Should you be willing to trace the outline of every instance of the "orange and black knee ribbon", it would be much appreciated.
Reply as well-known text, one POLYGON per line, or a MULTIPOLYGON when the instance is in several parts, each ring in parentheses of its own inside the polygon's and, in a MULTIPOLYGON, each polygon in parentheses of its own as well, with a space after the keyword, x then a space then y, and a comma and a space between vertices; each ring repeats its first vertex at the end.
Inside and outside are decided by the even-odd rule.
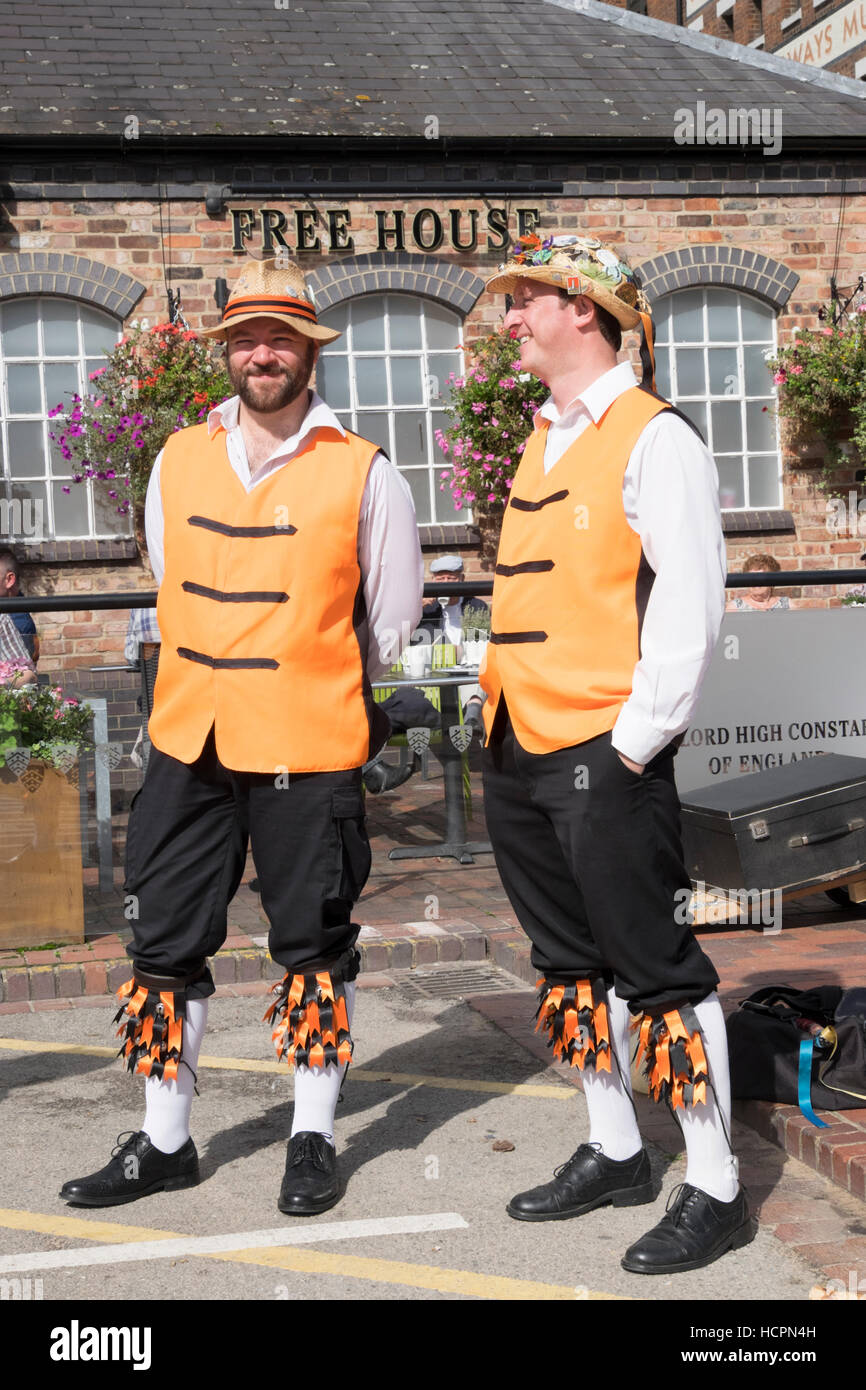
POLYGON ((185 1011, 185 995, 183 990, 159 990, 142 983, 134 976, 117 990, 117 998, 121 1006, 113 1021, 121 1023, 116 1036, 125 1035, 118 1055, 123 1057, 128 1070, 164 1080, 176 1080, 182 1052, 185 1011))
POLYGON ((708 1067, 697 1017, 691 1007, 683 1006, 656 1017, 646 1014, 634 1026, 640 1028, 637 1064, 642 1065, 652 1098, 669 1101, 674 1110, 706 1102, 708 1067))
POLYGON ((348 1063, 352 1058, 353 1044, 350 1035, 345 995, 342 978, 327 971, 308 975, 287 973, 274 991, 278 997, 263 1017, 274 1024, 272 1036, 279 1061, 285 1057, 290 1065, 303 1065, 311 1067, 348 1063))
POLYGON ((611 1071, 610 1033, 604 980, 599 976, 592 979, 580 979, 570 984, 554 984, 542 978, 536 983, 539 987, 536 1032, 543 1028, 548 1032, 548 1046, 552 1046, 555 1058, 568 1061, 571 1066, 599 1071, 611 1071))

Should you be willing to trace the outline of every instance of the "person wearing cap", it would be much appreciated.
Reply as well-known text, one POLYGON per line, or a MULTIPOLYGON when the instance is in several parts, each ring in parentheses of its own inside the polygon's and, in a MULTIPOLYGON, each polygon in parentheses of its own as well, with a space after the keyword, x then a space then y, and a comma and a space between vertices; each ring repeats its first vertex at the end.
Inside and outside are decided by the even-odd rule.
POLYGON ((631 1096, 629 1026, 636 1029, 651 1096, 668 1102, 683 1129, 689 1167, 663 1219, 624 1253, 623 1266, 636 1273, 667 1274, 697 1269, 753 1238, 753 1227, 730 1144, 730 1088, 725 1030, 714 967, 697 942, 681 908, 692 890, 683 860, 673 763, 716 643, 723 612, 726 565, 714 461, 690 423, 653 390, 652 322, 636 276, 615 250, 588 236, 571 235, 523 238, 487 288, 513 296, 504 326, 520 344, 520 369, 542 378, 550 390, 522 456, 504 518, 495 575, 490 643, 481 682, 487 692, 484 779, 487 826, 504 886, 532 946, 531 960, 541 976, 537 1027, 546 1029, 555 1056, 581 1069, 591 1133, 548 1183, 515 1195, 506 1209, 516 1220, 541 1221, 576 1217, 602 1204, 635 1205, 654 1201, 653 1183, 631 1096), (643 382, 617 357, 623 329, 642 327, 643 382))
POLYGON ((205 423, 173 434, 155 464, 146 499, 147 546, 159 589, 157 615, 162 642, 149 735, 153 746, 144 783, 129 814, 126 899, 133 904, 132 978, 119 990, 122 1051, 129 1069, 145 1074, 145 1117, 141 1130, 122 1137, 105 1169, 65 1184, 60 1195, 73 1205, 106 1206, 198 1182, 198 1157, 188 1130, 195 1071, 214 982, 206 961, 226 939, 228 906, 240 883, 250 842, 270 927, 269 951, 286 972, 269 1012, 277 1054, 295 1072, 294 1119, 278 1206, 286 1215, 314 1215, 340 1199, 333 1134, 336 1101, 352 1051, 351 1024, 358 957, 352 911, 371 868, 359 770, 388 736, 387 721, 373 701, 371 683, 397 656, 396 633, 414 628, 421 610, 423 568, 410 489, 377 446, 345 430, 328 406, 308 386, 320 345, 340 335, 320 324, 299 267, 253 261, 237 279, 219 327, 205 334, 226 342, 228 373, 237 394, 211 411, 205 423))

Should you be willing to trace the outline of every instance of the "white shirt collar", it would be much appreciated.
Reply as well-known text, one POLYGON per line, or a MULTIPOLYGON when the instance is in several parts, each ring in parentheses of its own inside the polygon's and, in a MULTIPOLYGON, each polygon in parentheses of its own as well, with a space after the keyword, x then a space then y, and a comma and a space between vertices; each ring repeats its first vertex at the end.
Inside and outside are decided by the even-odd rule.
MULTIPOLYGON (((345 437, 346 430, 333 412, 317 393, 313 390, 308 410, 297 433, 285 442, 276 453, 295 452, 307 435, 319 428, 333 428, 345 437)), ((239 427, 239 396, 234 396, 214 407, 208 414, 207 422, 210 437, 221 427, 229 432, 239 427)))
POLYGON ((587 388, 571 400, 561 413, 550 396, 535 414, 535 421, 539 416, 555 424, 566 424, 571 422, 569 418, 583 409, 596 424, 616 398, 639 384, 629 361, 618 364, 600 376, 587 388))

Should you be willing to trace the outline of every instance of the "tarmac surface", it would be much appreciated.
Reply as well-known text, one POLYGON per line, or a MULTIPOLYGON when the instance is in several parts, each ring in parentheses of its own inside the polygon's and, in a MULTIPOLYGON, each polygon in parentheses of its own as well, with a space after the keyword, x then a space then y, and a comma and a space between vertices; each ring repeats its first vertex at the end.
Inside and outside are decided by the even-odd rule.
POLYGON ((0 1030, 0 1122, 5 1139, 0 1192, 0 1279, 40 1279, 42 1299, 144 1301, 162 1298, 247 1301, 630 1300, 690 1303, 690 1321, 712 1320, 721 1301, 797 1303, 828 1278, 826 1270, 774 1234, 779 1205, 865 1232, 862 1204, 743 1126, 734 1132, 742 1173, 756 1212, 769 1208, 751 1245, 691 1274, 646 1278, 620 1269, 624 1249, 660 1219, 668 1193, 685 1177, 682 1143, 670 1117, 656 1119, 648 1135, 659 1195, 653 1204, 631 1209, 603 1208, 575 1220, 530 1225, 509 1219, 504 1206, 515 1192, 545 1181, 589 1133, 582 1092, 517 1038, 516 1017, 531 1018, 532 994, 500 971, 502 991, 481 996, 421 998, 415 972, 393 972, 393 984, 360 990, 354 1028, 357 1065, 351 1068, 335 1126, 345 1195, 333 1210, 313 1218, 284 1218, 276 1207, 291 1119, 291 1080, 271 1054, 262 993, 212 999, 192 1128, 203 1166, 201 1186, 99 1211, 69 1207, 57 1197, 62 1182, 104 1166, 117 1135, 142 1124, 142 1085, 122 1072, 108 1044, 110 1007, 4 1016, 0 1030))

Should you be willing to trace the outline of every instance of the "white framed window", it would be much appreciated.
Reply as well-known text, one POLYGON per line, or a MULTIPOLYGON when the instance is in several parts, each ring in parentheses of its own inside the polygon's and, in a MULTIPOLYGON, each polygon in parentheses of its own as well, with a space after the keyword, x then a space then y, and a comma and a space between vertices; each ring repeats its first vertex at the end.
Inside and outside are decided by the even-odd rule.
POLYGON ((693 420, 704 436, 717 464, 722 509, 777 508, 782 506, 782 473, 776 414, 776 394, 766 358, 776 347, 776 315, 771 307, 756 297, 727 288, 705 287, 672 292, 658 301, 654 315, 656 327, 657 390, 693 420))
POLYGON ((104 353, 114 347, 122 332, 118 319, 99 308, 72 300, 48 296, 30 296, 4 301, 0 307, 0 498, 17 531, 12 539, 95 539, 130 534, 130 518, 119 514, 103 487, 94 492, 91 483, 72 484, 73 463, 62 458, 58 445, 49 438, 49 428, 56 434, 62 417, 49 421, 48 412, 58 405, 71 406, 73 395, 94 391, 88 375, 105 365, 104 353), (40 517, 39 535, 34 532, 34 518, 40 517))
POLYGON ((322 348, 317 364, 317 390, 346 428, 380 445, 398 467, 412 490, 419 525, 454 520, 450 494, 439 493, 437 477, 447 462, 435 442, 434 430, 447 428, 451 423, 443 408, 449 394, 448 374, 463 374, 462 321, 457 313, 439 302, 412 294, 386 293, 359 296, 322 313, 321 322, 342 332, 341 338, 322 348))

